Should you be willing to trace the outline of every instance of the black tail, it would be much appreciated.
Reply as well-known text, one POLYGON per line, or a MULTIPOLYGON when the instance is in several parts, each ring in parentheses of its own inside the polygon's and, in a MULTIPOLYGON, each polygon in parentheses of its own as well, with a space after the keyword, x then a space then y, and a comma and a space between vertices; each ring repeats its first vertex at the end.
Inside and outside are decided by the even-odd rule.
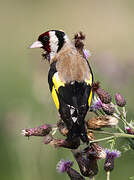
POLYGON ((78 120, 77 122, 73 123, 73 125, 71 129, 70 129, 67 137, 69 141, 70 140, 76 138, 80 138, 83 142, 88 144, 89 142, 88 136, 87 135, 87 131, 86 130, 84 121, 79 122, 78 120))

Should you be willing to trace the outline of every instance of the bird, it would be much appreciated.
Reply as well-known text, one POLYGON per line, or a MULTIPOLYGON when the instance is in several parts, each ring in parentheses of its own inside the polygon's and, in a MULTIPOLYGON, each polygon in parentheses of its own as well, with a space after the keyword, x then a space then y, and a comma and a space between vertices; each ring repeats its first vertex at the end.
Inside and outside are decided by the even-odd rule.
POLYGON ((42 56, 47 59, 50 65, 48 76, 48 82, 50 91, 55 104, 61 118, 65 124, 68 130, 67 139, 69 141, 76 138, 80 139, 84 143, 89 143, 86 127, 85 117, 91 104, 93 96, 93 92, 92 88, 93 82, 93 75, 92 70, 88 61, 84 56, 80 53, 64 31, 60 30, 50 30, 38 36, 38 40, 33 43, 29 48, 42 48, 43 52, 42 56))

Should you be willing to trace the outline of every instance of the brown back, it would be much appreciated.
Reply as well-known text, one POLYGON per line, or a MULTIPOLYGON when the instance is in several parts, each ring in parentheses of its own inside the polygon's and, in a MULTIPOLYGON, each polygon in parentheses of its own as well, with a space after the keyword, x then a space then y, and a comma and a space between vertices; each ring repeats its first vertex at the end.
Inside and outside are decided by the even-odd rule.
POLYGON ((65 44, 63 47, 52 60, 50 63, 57 61, 56 66, 57 72, 58 70, 59 77, 61 80, 62 81, 66 83, 69 83, 74 81, 83 82, 85 79, 88 80, 90 79, 90 70, 88 65, 85 59, 80 54, 72 44, 66 43, 65 44))

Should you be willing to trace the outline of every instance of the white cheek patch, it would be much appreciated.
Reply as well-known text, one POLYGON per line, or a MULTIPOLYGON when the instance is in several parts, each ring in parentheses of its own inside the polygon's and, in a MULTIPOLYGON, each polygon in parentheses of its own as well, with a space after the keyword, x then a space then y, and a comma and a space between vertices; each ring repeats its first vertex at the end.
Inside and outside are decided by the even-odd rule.
POLYGON ((58 41, 59 43, 57 36, 55 35, 55 31, 51 31, 49 32, 50 40, 50 48, 51 50, 50 55, 50 59, 51 59, 56 55, 58 47, 58 41))
POLYGON ((70 42, 70 41, 67 35, 65 35, 64 38, 65 42, 70 42))

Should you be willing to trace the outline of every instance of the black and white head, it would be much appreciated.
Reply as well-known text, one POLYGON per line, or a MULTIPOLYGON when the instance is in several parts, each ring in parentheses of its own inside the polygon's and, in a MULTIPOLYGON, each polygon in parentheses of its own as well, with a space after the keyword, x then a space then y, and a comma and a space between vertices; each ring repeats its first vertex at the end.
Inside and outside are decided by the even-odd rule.
POLYGON ((55 30, 50 30, 42 34, 38 37, 38 40, 33 43, 30 47, 31 48, 43 48, 44 52, 43 54, 42 54, 44 58, 50 61, 60 50, 63 46, 65 42, 69 41, 68 37, 67 36, 63 31, 55 30))

